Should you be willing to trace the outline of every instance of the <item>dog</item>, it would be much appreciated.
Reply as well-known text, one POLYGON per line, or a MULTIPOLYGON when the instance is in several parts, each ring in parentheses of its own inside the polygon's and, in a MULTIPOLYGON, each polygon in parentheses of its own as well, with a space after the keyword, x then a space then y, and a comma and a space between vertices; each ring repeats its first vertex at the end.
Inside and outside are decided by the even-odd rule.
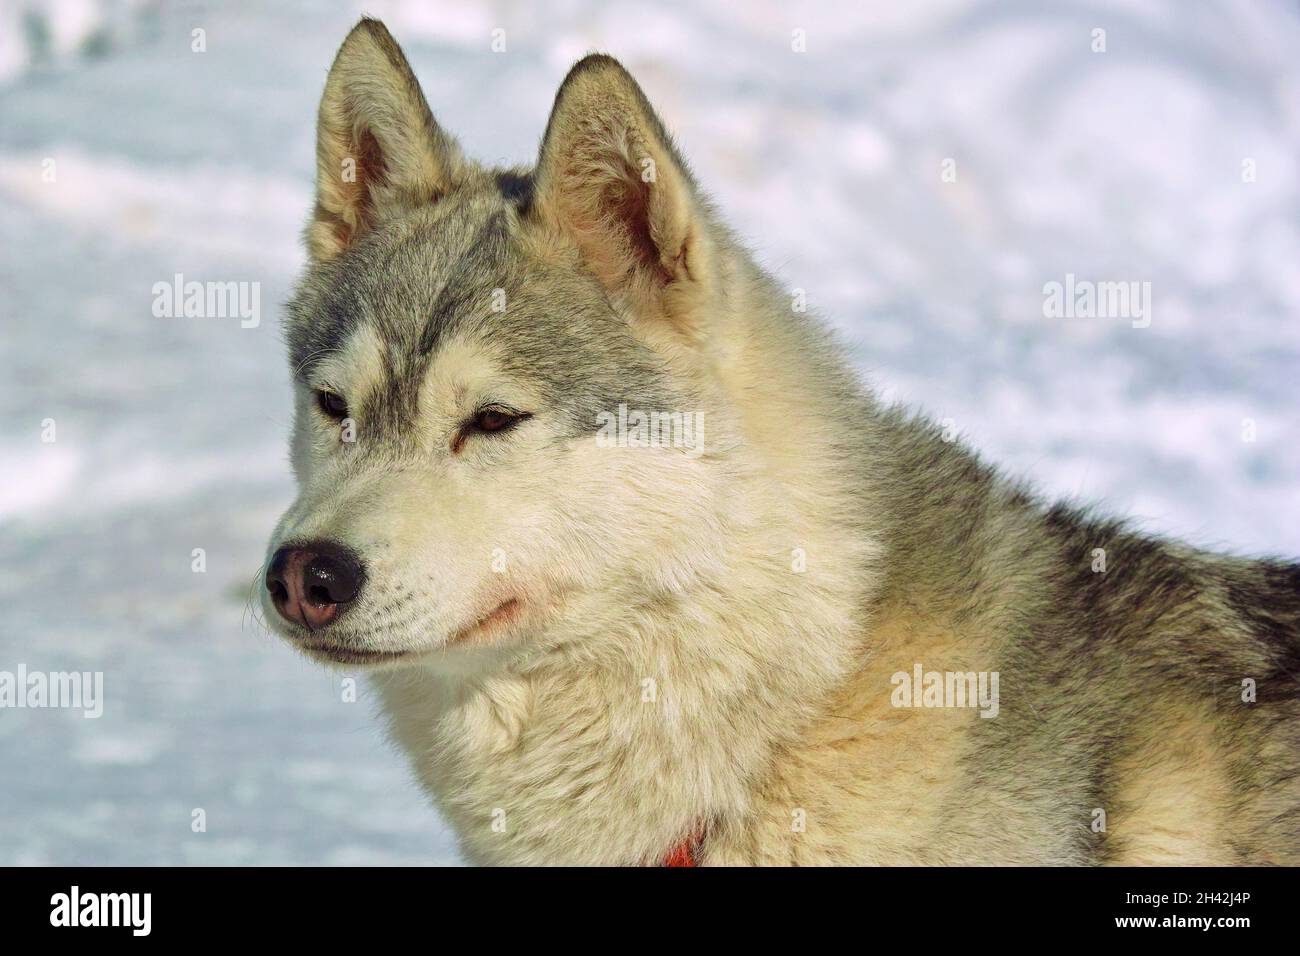
POLYGON ((473 863, 522 865, 1117 864, 1300 863, 1300 564, 1210 554, 1034 497, 923 418, 878 401, 857 379, 830 335, 753 261, 706 198, 637 83, 614 58, 591 54, 560 85, 534 168, 491 169, 470 160, 434 119, 402 50, 380 22, 364 18, 341 44, 319 105, 316 197, 305 233, 309 264, 286 312, 286 334, 295 394, 292 461, 300 493, 271 536, 262 603, 281 635, 311 658, 372 675, 389 731, 473 863))

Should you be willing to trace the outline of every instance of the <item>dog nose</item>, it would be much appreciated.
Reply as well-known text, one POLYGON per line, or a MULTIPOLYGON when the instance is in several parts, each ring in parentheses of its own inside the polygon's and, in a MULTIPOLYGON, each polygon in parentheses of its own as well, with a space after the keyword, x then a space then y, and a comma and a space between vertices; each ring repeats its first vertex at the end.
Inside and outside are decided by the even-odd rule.
POLYGON ((359 560, 351 551, 332 542, 315 542, 308 544, 282 547, 275 552, 265 577, 265 585, 279 614, 287 620, 314 630, 328 625, 360 594, 364 581, 364 570, 359 560))

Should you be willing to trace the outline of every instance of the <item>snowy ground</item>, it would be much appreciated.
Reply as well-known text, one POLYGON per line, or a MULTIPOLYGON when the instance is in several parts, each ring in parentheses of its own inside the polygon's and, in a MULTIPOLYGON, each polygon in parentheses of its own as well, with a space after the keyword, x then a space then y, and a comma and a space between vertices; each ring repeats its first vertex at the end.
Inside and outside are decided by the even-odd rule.
MULTIPOLYGON (((1282 2, 876 3, 460 3, 369 2, 406 46, 436 114, 478 157, 530 161, 554 90, 570 61, 590 48, 615 52, 642 81, 720 205, 762 258, 842 330, 864 372, 893 396, 948 419, 991 458, 1051 490, 1139 516, 1145 527, 1251 553, 1300 553, 1300 427, 1297 416, 1300 316, 1300 11, 1282 2), (1121 319, 1045 318, 1042 288, 1070 273, 1083 280, 1152 282, 1151 327, 1121 319), (791 51, 793 30, 806 30, 807 53, 791 51), (505 29, 506 53, 489 49, 496 28, 505 29), (1095 28, 1105 29, 1106 52, 1093 52, 1095 28)), ((270 526, 292 494, 283 452, 288 393, 277 312, 301 259, 296 237, 308 204, 315 100, 334 49, 359 11, 342 4, 113 4, 0 0, 0 616, 0 670, 103 670, 106 713, 97 721, 59 710, 0 710, 0 863, 403 863, 456 861, 451 840, 377 735, 369 699, 343 703, 339 678, 301 660, 260 630, 244 607, 270 526), (179 272, 192 279, 260 281, 263 321, 154 318, 151 287, 179 272), (191 571, 192 549, 206 549, 206 574, 191 571), (207 832, 191 832, 193 809, 206 810, 207 832), (206 53, 191 52, 193 29, 206 30, 206 53), (55 420, 56 441, 41 442, 43 420, 55 420)))

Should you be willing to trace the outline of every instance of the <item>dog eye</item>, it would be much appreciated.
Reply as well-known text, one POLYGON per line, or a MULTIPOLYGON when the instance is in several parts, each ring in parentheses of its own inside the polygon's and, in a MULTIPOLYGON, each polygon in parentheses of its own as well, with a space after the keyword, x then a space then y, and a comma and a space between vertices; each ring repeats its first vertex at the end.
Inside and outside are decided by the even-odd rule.
POLYGON ((469 436, 476 433, 498 433, 508 430, 527 418, 532 417, 530 413, 518 412, 508 408, 496 405, 480 407, 460 428, 452 443, 452 453, 459 453, 469 436))
POLYGON ((324 390, 317 390, 316 397, 318 406, 325 415, 340 421, 348 416, 348 407, 344 398, 336 393, 324 390))
POLYGON ((472 421, 474 428, 483 432, 497 432, 510 427, 520 421, 524 416, 499 407, 486 407, 477 411, 472 421))

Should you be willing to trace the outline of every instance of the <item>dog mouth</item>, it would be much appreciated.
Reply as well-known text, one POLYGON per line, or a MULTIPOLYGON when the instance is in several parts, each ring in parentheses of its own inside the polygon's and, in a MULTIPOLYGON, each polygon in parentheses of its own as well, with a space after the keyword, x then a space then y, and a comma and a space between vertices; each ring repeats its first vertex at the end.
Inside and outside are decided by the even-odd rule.
POLYGON ((523 607, 518 598, 512 597, 503 602, 472 624, 454 633, 448 642, 449 645, 470 645, 487 642, 517 619, 522 613, 523 607))
MULTIPOLYGON (((299 641, 298 645, 304 652, 321 661, 351 665, 380 665, 416 655, 412 650, 371 650, 318 640, 314 641, 299 641)), ((470 646, 477 644, 486 644, 517 619, 524 610, 517 596, 502 602, 473 623, 455 632, 446 645, 470 646)))
MULTIPOLYGON (((293 642, 299 649, 314 659, 327 663, 351 665, 382 665, 400 661, 427 653, 427 649, 389 650, 363 649, 338 642, 319 639, 320 635, 304 628, 307 640, 298 639, 293 642)), ((452 634, 445 646, 471 646, 489 644, 523 615, 523 603, 517 598, 512 596, 475 621, 452 634)))
POLYGON ((312 657, 332 663, 347 664, 378 664, 394 662, 409 656, 411 651, 391 651, 363 650, 326 642, 310 642, 297 645, 312 657))

